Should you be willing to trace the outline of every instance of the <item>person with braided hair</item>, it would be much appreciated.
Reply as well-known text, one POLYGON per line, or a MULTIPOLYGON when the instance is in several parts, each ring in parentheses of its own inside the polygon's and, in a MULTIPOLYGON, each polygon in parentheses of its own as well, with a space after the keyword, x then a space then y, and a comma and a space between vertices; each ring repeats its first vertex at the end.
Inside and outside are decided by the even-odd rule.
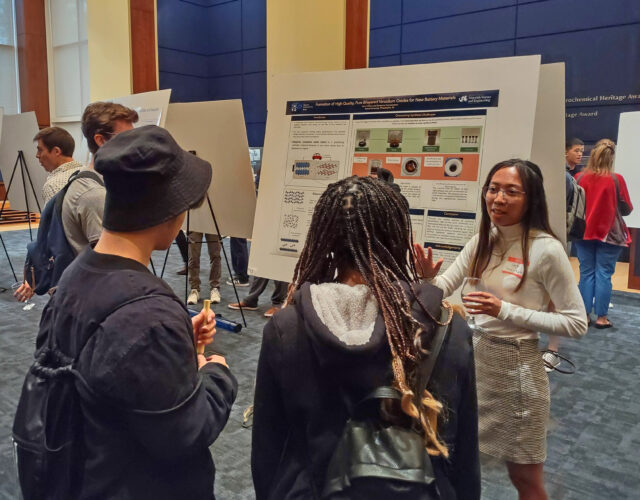
POLYGON ((469 313, 474 316, 477 328, 474 339, 479 416, 480 451, 505 461, 509 476, 521 500, 546 500, 543 471, 546 454, 546 437, 550 406, 549 382, 538 348, 538 332, 555 335, 579 338, 587 332, 586 315, 570 263, 562 245, 555 237, 550 227, 542 174, 538 166, 530 162, 515 159, 499 162, 490 170, 483 187, 482 215, 479 232, 467 244, 451 266, 442 275, 437 276, 442 260, 434 264, 431 249, 416 248, 417 264, 420 274, 442 289, 445 297, 450 295, 462 284, 465 277, 481 278, 486 291, 470 292, 462 298, 469 313))
MULTIPOLYGON (((461 316, 452 314, 451 328, 441 350, 427 389, 418 397, 418 368, 426 362, 441 312, 442 290, 427 283, 421 283, 414 264, 411 225, 407 202, 388 184, 374 178, 353 176, 330 185, 317 202, 307 237, 290 285, 287 304, 265 325, 256 381, 252 453, 252 472, 257 499, 320 498, 330 460, 354 405, 380 387, 391 386, 401 394, 401 401, 388 399, 367 408, 373 418, 401 423, 420 432, 433 466, 436 486, 442 499, 480 499, 480 481, 474 360, 470 331, 461 316)), ((395 498, 406 498, 407 488, 417 488, 398 481, 395 498)), ((411 499, 431 498, 421 489, 411 499)), ((385 498, 382 493, 373 492, 367 499, 385 498)))

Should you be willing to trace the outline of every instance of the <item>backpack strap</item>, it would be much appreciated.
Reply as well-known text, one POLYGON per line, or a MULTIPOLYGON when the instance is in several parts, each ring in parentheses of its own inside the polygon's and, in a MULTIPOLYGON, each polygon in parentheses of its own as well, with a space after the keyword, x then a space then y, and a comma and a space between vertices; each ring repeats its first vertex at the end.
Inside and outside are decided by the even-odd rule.
POLYGON ((97 173, 92 170, 78 170, 72 174, 63 188, 56 195, 54 212, 60 216, 61 216, 63 202, 67 192, 71 184, 76 180, 84 178, 92 179, 101 186, 104 186, 104 183, 102 179, 97 173))
POLYGON ((616 205, 618 212, 619 210, 619 206, 622 200, 620 194, 619 183, 616 175, 613 171, 611 175, 612 177, 614 182, 616 194, 616 205))
MULTIPOLYGON (((446 306, 442 306, 438 326, 434 338, 431 351, 425 363, 420 365, 418 374, 419 380, 418 391, 415 397, 419 399, 427 387, 440 352, 450 329, 453 316, 453 311, 447 303, 446 306)), ((359 406, 363 403, 375 399, 395 399, 400 400, 402 396, 398 390, 389 386, 382 386, 375 389, 356 404, 355 407, 359 406)))
POLYGON ((172 408, 161 410, 143 410, 124 407, 111 400, 109 396, 98 392, 91 387, 84 377, 75 367, 89 341, 103 322, 113 313, 125 306, 151 298, 160 297, 166 297, 174 300, 183 307, 182 303, 173 295, 161 293, 156 293, 127 300, 119 304, 103 316, 95 328, 88 336, 75 358, 71 358, 58 349, 54 333, 50 335, 47 347, 40 352, 30 370, 35 375, 41 378, 48 379, 70 375, 74 377, 78 383, 76 387, 77 392, 86 403, 95 406, 100 406, 117 411, 140 415, 164 415, 172 413, 190 402, 198 392, 202 383, 202 377, 199 371, 196 385, 189 395, 172 408))
POLYGON ((440 321, 431 347, 431 351, 427 360, 424 364, 420 366, 419 373, 419 378, 420 382, 418 386, 420 390, 416 397, 421 398, 422 393, 426 390, 435 366, 437 360, 445 340, 451 328, 454 312, 450 305, 445 302, 441 308, 440 321))

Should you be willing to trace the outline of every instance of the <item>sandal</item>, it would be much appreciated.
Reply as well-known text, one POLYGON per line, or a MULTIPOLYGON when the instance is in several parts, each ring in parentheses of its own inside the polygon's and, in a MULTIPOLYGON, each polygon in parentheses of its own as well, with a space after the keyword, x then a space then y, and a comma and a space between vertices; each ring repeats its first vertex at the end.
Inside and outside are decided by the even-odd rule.
POLYGON ((609 320, 606 324, 594 323, 593 322, 593 326, 597 329, 605 329, 613 327, 612 323, 609 320))

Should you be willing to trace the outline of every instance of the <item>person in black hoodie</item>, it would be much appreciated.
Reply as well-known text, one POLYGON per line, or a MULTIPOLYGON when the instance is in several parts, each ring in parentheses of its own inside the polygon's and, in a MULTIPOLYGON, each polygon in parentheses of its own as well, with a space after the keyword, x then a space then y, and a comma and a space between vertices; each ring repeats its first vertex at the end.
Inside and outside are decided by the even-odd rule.
POLYGON ((393 385, 402 395, 402 410, 397 405, 395 418, 408 420, 420 430, 432 461, 438 490, 442 499, 478 499, 480 495, 480 476, 477 433, 477 406, 471 333, 463 319, 456 314, 419 409, 414 402, 417 369, 428 357, 421 349, 422 335, 433 336, 441 308, 442 292, 432 285, 420 282, 413 261, 411 226, 407 205, 389 184, 367 177, 350 177, 329 186, 316 205, 306 242, 295 270, 287 305, 265 326, 256 382, 252 452, 252 472, 257 499, 320 498, 328 465, 348 418, 344 397, 354 404, 380 386, 393 385), (425 424, 430 418, 438 421, 436 430, 425 424))
POLYGON ((214 315, 202 312, 191 319, 186 308, 165 282, 151 274, 147 268, 152 250, 166 250, 178 233, 186 212, 204 198, 211 179, 211 168, 208 163, 181 149, 167 131, 153 125, 119 133, 97 151, 94 168, 105 178, 106 194, 103 222, 104 229, 95 249, 86 248, 65 271, 42 316, 36 352, 46 348, 45 340, 53 335, 62 353, 77 360, 76 367, 91 387, 97 401, 89 402, 81 398, 82 424, 77 431, 81 436, 84 460, 73 465, 82 469, 72 499, 213 499, 214 467, 209 447, 225 426, 237 391, 237 382, 221 356, 204 357, 196 352, 196 343, 209 344, 215 333, 214 315))

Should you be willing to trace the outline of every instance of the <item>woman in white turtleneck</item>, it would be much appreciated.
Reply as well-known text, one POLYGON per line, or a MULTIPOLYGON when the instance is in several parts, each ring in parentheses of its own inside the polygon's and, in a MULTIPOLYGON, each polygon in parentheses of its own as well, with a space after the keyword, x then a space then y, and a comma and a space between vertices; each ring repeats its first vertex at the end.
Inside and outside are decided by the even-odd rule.
POLYGON ((442 261, 434 263, 429 249, 416 246, 417 260, 423 277, 431 279, 448 296, 461 285, 465 277, 480 277, 487 292, 474 292, 462 297, 468 312, 474 315, 479 329, 474 338, 479 415, 480 450, 505 461, 513 484, 517 488, 520 499, 547 499, 543 478, 543 467, 546 456, 546 431, 550 402, 548 380, 538 348, 538 332, 563 336, 580 337, 587 332, 586 315, 570 264, 562 245, 555 237, 549 226, 546 201, 540 169, 534 164, 520 160, 509 160, 493 166, 483 187, 482 219, 479 233, 470 240, 456 260, 442 275, 436 277, 442 261), (548 310, 551 301, 555 307, 553 311, 548 310))

